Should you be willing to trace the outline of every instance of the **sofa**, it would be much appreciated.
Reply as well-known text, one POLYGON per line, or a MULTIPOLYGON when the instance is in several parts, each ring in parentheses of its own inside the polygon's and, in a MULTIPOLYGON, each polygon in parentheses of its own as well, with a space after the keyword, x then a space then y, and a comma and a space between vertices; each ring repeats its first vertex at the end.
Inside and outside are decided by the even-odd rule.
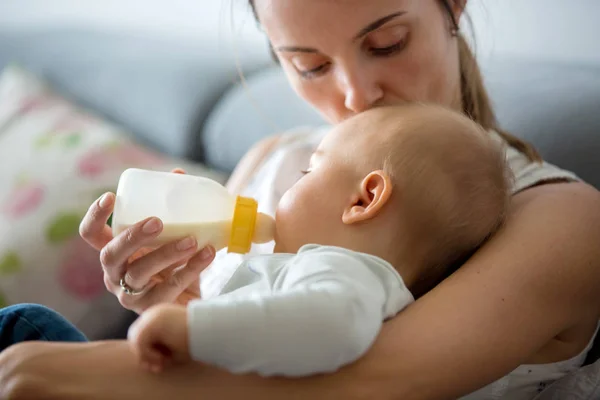
MULTIPOLYGON (((29 30, 0 32, 0 71, 15 65, 49 87, 58 96, 92 114, 96 120, 106 121, 118 135, 121 130, 130 142, 140 146, 149 154, 169 159, 148 165, 163 169, 171 165, 183 165, 190 170, 223 181, 252 144, 269 135, 301 126, 319 126, 326 123, 318 113, 295 95, 287 84, 282 71, 270 60, 266 51, 258 51, 238 59, 245 78, 241 83, 238 69, 230 58, 220 56, 221 48, 213 44, 157 36, 80 27, 50 27, 29 30)), ((600 189, 600 64, 549 60, 519 55, 503 55, 482 60, 482 69, 501 124, 505 129, 534 144, 546 160, 573 171, 586 181, 600 189)), ((79 297, 77 301, 86 303, 72 315, 91 338, 123 337, 133 316, 121 310, 111 296, 93 301, 79 297)), ((23 277, 0 278, 0 291, 4 282, 9 291, 36 275, 36 282, 29 287, 33 295, 24 300, 37 301, 44 298, 44 291, 61 291, 50 278, 42 278, 45 271, 36 270, 23 277)), ((12 235, 17 223, 7 223, 0 231, 0 252, 3 240, 18 240, 27 244, 27 234, 12 235)), ((113 189, 119 174, 117 167, 92 194, 100 194, 99 188, 113 189)), ((11 148, 10 153, 18 162, 26 158, 29 166, 45 160, 30 156, 20 156, 18 148, 11 148)), ((69 297, 50 304, 61 311, 74 305, 69 297)), ((51 232, 58 238, 64 237, 64 229, 56 226, 51 232)), ((4 175, 0 174, 0 189, 11 184, 4 175)), ((67 220, 73 234, 77 215, 67 220)), ((9 259, 7 270, 16 269, 15 258, 9 259)), ((36 260, 44 265, 49 258, 42 253, 36 260)), ((4 159, 2 169, 7 171, 14 167, 4 159)), ((78 207, 94 198, 81 196, 78 207)), ((0 104, 0 147, 3 142, 0 104)), ((145 156, 138 159, 142 166, 149 162, 145 156)), ((55 184, 64 184, 70 179, 60 178, 55 184)), ((63 162, 64 158, 55 158, 56 163, 63 162)))
MULTIPOLYGON (((251 145, 266 136, 300 126, 318 126, 326 123, 321 116, 292 92, 279 68, 266 57, 256 57, 243 63, 246 85, 241 85, 235 65, 228 59, 220 59, 217 48, 209 49, 215 54, 207 54, 205 49, 171 40, 124 33, 96 31, 92 29, 55 29, 21 33, 1 33, 0 38, 0 68, 16 61, 31 71, 42 76, 61 92, 103 116, 124 126, 140 141, 170 155, 198 161, 228 173, 251 145)), ((499 120, 504 128, 533 143, 547 160, 574 171, 591 184, 599 186, 600 119, 597 111, 600 105, 600 65, 572 63, 515 56, 486 59, 481 65, 499 120)))

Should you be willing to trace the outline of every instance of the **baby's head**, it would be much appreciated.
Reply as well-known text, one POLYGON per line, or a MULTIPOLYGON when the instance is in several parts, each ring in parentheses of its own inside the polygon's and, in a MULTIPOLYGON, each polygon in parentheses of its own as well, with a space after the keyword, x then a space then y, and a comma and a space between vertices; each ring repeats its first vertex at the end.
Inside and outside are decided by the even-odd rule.
POLYGON ((502 149, 481 127, 464 116, 441 107, 428 105, 406 105, 393 107, 377 108, 360 114, 335 127, 324 139, 312 157, 306 174, 282 197, 277 213, 276 232, 276 252, 295 252, 305 244, 333 245, 382 257, 397 268, 413 292, 425 292, 440 281, 451 267, 463 261, 501 225, 508 206, 510 178, 502 149))

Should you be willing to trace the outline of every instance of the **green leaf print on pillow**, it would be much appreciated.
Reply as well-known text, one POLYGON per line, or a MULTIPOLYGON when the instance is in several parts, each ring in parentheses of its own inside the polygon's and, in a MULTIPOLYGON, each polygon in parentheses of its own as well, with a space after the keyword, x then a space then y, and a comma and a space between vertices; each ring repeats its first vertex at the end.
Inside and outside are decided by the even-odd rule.
POLYGON ((34 143, 34 147, 37 149, 41 149, 49 147, 52 143, 53 139, 53 136, 49 135, 41 135, 34 143))
POLYGON ((79 133, 72 133, 68 135, 63 139, 63 145, 68 148, 71 148, 76 147, 81 143, 82 139, 82 135, 79 133))
POLYGON ((2 292, 0 292, 0 309, 8 306, 9 304, 6 298, 2 292))
POLYGON ((17 273, 21 270, 22 266, 22 262, 18 254, 14 251, 10 251, 0 258, 0 276, 10 275, 17 273))
POLYGON ((79 231, 79 227, 82 217, 80 213, 63 213, 56 216, 51 222, 46 231, 46 237, 49 242, 54 244, 63 242, 77 235, 79 231))
POLYGON ((55 131, 48 133, 44 134, 38 137, 34 143, 34 148, 39 149, 37 150, 48 148, 54 145, 58 140, 58 144, 63 146, 67 148, 74 148, 78 146, 82 141, 82 133, 74 131, 75 132, 56 132, 55 131))

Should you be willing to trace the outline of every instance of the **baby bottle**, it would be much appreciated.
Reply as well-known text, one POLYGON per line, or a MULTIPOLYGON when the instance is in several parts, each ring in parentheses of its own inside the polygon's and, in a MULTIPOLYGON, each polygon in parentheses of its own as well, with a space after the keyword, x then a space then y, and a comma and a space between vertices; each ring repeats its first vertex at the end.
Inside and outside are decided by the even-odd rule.
POLYGON ((188 175, 136 169, 128 169, 121 175, 118 185, 112 221, 112 229, 115 236, 130 226, 149 217, 157 217, 163 221, 163 231, 150 246, 156 246, 188 236, 196 237, 199 249, 209 244, 217 250, 227 247, 229 252, 244 254, 249 252, 252 243, 265 243, 271 241, 274 235, 274 220, 268 215, 257 212, 257 202, 252 198, 233 196, 219 183, 207 178, 188 175))

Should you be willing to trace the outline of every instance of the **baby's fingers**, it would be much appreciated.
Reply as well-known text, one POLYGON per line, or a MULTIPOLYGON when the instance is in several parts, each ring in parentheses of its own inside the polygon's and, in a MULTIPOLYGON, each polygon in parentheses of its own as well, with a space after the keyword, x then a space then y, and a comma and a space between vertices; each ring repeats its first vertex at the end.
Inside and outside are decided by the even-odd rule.
POLYGON ((160 351, 156 349, 151 347, 151 348, 144 349, 140 355, 140 361, 142 366, 149 371, 155 373, 161 372, 164 368, 166 363, 166 358, 160 351))

